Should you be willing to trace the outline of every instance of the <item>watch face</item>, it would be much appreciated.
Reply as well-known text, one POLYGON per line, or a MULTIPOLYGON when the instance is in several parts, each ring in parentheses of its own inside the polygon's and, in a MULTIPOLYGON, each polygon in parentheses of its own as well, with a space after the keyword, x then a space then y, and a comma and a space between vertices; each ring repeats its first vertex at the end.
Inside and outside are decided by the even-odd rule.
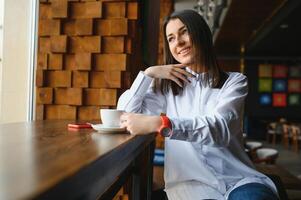
POLYGON ((165 137, 169 137, 171 132, 171 129, 167 127, 164 127, 161 131, 161 135, 165 137))

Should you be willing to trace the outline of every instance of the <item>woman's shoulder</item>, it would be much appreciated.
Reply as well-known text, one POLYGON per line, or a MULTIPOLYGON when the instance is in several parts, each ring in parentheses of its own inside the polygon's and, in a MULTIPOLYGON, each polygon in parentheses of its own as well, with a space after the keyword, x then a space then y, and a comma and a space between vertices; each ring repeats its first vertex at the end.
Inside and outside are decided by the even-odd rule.
POLYGON ((239 72, 225 72, 227 73, 229 77, 229 81, 234 82, 248 81, 247 80, 247 76, 239 72))
POLYGON ((247 86, 247 81, 248 83, 247 77, 243 74, 239 72, 225 72, 228 76, 227 82, 226 80, 224 87, 225 86, 224 88, 226 88, 237 85, 237 86, 239 85, 243 85, 247 86))

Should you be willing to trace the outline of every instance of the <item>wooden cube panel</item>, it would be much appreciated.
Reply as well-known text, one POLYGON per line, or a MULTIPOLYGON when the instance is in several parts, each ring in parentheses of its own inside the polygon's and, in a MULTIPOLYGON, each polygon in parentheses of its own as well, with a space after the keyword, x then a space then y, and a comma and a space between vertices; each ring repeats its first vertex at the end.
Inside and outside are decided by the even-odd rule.
POLYGON ((75 56, 75 61, 76 69, 79 70, 90 70, 91 68, 91 53, 76 53, 75 56))
POLYGON ((54 92, 54 100, 55 104, 73 105, 82 105, 82 89, 80 88, 56 88, 54 92))
POLYGON ((49 120, 52 119, 66 119, 75 120, 76 118, 76 106, 62 105, 45 105, 45 111, 44 109, 45 115, 45 119, 49 120))
POLYGON ((39 36, 44 36, 59 35, 60 33, 60 20, 48 19, 40 19, 39 24, 39 36))
POLYGON ((104 2, 104 18, 125 18, 126 16, 126 3, 124 2, 104 2))
POLYGON ((80 106, 82 107, 78 107, 78 119, 81 120, 100 120, 100 107, 98 106, 80 106))
POLYGON ((124 37, 103 37, 103 41, 102 50, 103 53, 116 53, 116 54, 120 53, 124 53, 125 47, 125 42, 124 37))
POLYGON ((110 108, 115 108, 117 100, 117 92, 122 90, 116 88, 126 87, 124 82, 130 82, 130 78, 125 78, 129 57, 126 53, 131 53, 135 48, 135 42, 141 40, 137 33, 139 25, 136 21, 138 17, 138 3, 133 1, 121 0, 40 0, 39 9, 39 37, 36 78, 37 91, 36 96, 37 107, 36 119, 62 119, 99 120, 99 109, 103 107, 110 108))
POLYGON ((48 54, 46 53, 38 53, 37 63, 37 67, 40 69, 47 69, 48 63, 48 54))
POLYGON ((50 38, 48 37, 40 37, 39 40, 39 52, 44 53, 50 53, 51 51, 51 47, 50 38))
POLYGON ((100 36, 86 36, 82 37, 71 37, 70 44, 71 42, 71 52, 74 53, 86 52, 95 53, 99 53, 101 48, 101 43, 100 36))
POLYGON ((75 20, 75 34, 78 35, 92 35, 93 33, 93 20, 91 19, 79 19, 75 20))
POLYGON ((70 3, 71 18, 101 18, 102 16, 102 2, 98 1, 93 1, 95 2, 80 2, 70 3))
POLYGON ((51 19, 52 15, 51 10, 51 4, 40 4, 39 11, 39 19, 51 19))
POLYGON ((121 72, 119 71, 106 71, 104 72, 94 72, 90 73, 90 87, 93 88, 120 88, 121 86, 121 72))
POLYGON ((70 36, 75 36, 76 34, 76 28, 75 21, 77 20, 73 20, 69 19, 68 20, 62 21, 62 34, 64 34, 70 36))
POLYGON ((37 88, 36 93, 36 100, 37 104, 52 104, 53 100, 53 89, 51 88, 37 88))
POLYGON ((102 105, 111 106, 115 106, 117 101, 117 90, 115 89, 84 89, 84 105, 102 105))
POLYGON ((137 20, 138 18, 138 2, 128 2, 127 5, 127 18, 129 19, 133 19, 137 20))
POLYGON ((111 21, 111 35, 127 35, 128 33, 128 20, 126 19, 114 19, 112 20, 111 21))
POLYGON ((63 53, 67 51, 67 36, 65 35, 59 35, 55 36, 51 36, 50 38, 51 44, 51 52, 59 53, 63 53))
POLYGON ((89 78, 89 74, 88 72, 80 71, 73 71, 72 74, 72 87, 81 88, 86 88, 90 85, 88 84, 89 78))
POLYGON ((61 70, 63 67, 63 54, 50 54, 49 57, 49 65, 48 69, 55 70, 61 70))
POLYGON ((53 0, 51 1, 51 5, 52 17, 55 18, 64 18, 68 17, 68 1, 66 0, 53 0))
POLYGON ((131 87, 132 81, 131 76, 131 72, 127 71, 125 72, 123 72, 122 77, 123 81, 122 79, 122 88, 127 89, 129 89, 131 87))
POLYGON ((44 120, 44 105, 36 105, 35 110, 35 120, 44 120))
POLYGON ((137 40, 140 40, 138 39, 137 30, 137 26, 138 28, 137 21, 135 20, 128 20, 128 37, 133 38, 137 40))
POLYGON ((132 54, 132 50, 133 48, 132 43, 133 45, 132 40, 132 39, 128 37, 127 36, 126 41, 125 52, 128 54, 132 54))
POLYGON ((96 34, 101 35, 111 35, 111 22, 110 20, 106 20, 102 19, 100 20, 96 20, 96 29, 95 27, 96 31, 96 34))
POLYGON ((126 69, 128 59, 126 54, 99 54, 95 55, 95 70, 100 71, 113 71, 111 70, 125 71, 126 69))
POLYGON ((46 74, 46 78, 47 86, 50 87, 71 87, 71 71, 47 71, 46 74))
POLYGON ((64 69, 69 70, 76 70, 75 58, 75 54, 65 54, 65 58, 64 69))
POLYGON ((36 86, 39 87, 43 87, 44 85, 44 76, 45 78, 44 72, 45 74, 44 70, 38 69, 36 71, 36 86))
POLYGON ((126 19, 107 19, 103 19, 101 20, 97 20, 96 23, 96 34, 107 36, 126 35, 128 34, 128 20, 126 19))

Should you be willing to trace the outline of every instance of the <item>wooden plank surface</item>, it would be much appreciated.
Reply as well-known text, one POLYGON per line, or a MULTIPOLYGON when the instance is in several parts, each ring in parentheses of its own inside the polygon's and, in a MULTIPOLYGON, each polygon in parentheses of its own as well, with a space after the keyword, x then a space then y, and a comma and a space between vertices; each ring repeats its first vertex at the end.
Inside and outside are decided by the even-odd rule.
POLYGON ((46 199, 79 199, 80 196, 84 199, 95 199, 100 194, 104 193, 115 182, 117 177, 125 170, 136 157, 141 152, 154 140, 154 135, 151 134, 137 137, 129 134, 119 133, 108 134, 95 132, 92 129, 76 131, 68 130, 66 125, 72 121, 40 121, 23 123, 3 124, 0 125, 0 150, 1 154, 0 171, 1 176, 0 183, 0 199, 31 199, 35 198, 46 199))

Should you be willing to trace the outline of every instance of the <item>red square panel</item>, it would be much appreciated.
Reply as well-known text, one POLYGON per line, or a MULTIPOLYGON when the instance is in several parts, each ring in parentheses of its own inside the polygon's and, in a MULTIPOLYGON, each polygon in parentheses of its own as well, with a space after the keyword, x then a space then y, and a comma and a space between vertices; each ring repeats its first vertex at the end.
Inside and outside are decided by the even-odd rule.
POLYGON ((278 107, 283 107, 287 106, 286 94, 284 93, 274 93, 273 96, 273 106, 278 107))
POLYGON ((288 73, 288 67, 284 65, 274 65, 273 68, 273 77, 278 78, 286 78, 288 73))
POLYGON ((288 92, 301 92, 301 80, 297 79, 289 79, 288 82, 288 92))

